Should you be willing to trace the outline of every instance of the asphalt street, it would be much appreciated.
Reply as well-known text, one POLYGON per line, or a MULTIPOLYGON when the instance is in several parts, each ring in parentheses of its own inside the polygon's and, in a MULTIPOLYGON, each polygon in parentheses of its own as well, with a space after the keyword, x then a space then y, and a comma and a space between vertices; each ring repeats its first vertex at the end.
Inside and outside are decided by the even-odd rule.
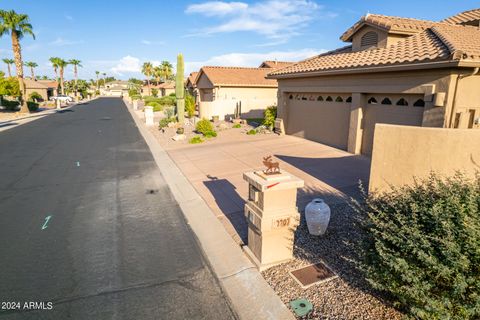
POLYGON ((118 98, 101 98, 5 131, 0 133, 0 304, 0 319, 233 319, 234 315, 207 263, 191 231, 122 100, 118 98))

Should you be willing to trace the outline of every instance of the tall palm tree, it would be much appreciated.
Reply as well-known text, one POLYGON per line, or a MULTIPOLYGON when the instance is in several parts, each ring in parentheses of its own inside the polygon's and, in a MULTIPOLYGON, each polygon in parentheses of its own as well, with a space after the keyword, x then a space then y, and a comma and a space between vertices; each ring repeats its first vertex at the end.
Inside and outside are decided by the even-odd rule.
POLYGON ((1 60, 6 64, 7 64, 8 72, 9 77, 12 77, 11 72, 11 65, 15 63, 16 62, 12 59, 8 58, 5 58, 1 60))
POLYGON ((148 94, 149 95, 151 95, 150 84, 150 78, 153 74, 154 68, 151 62, 145 62, 142 67, 142 72, 147 78, 148 94))
POLYGON ((75 85, 75 97, 77 96, 78 86, 78 67, 82 67, 81 62, 80 60, 72 59, 69 62, 69 64, 73 65, 74 69, 75 85))
POLYGON ((31 79, 35 81, 36 79, 35 75, 34 68, 38 67, 38 64, 34 62, 25 62, 25 66, 30 68, 31 75, 31 79))
POLYGON ((8 11, 0 10, 0 36, 7 34, 11 34, 12 44, 12 50, 13 50, 17 76, 22 97, 20 98, 21 102, 21 107, 20 112, 28 113, 29 111, 25 98, 26 92, 23 76, 23 65, 20 41, 25 34, 30 35, 35 39, 32 26, 29 22, 29 17, 25 14, 18 14, 13 10, 8 11))
POLYGON ((163 76, 163 70, 161 66, 155 66, 153 69, 153 76, 158 85, 159 82, 160 83, 163 76))
POLYGON ((99 71, 95 71, 96 77, 96 82, 97 90, 99 90, 99 76, 100 72, 99 71))
POLYGON ((62 59, 59 59, 57 62, 58 64, 60 79, 61 94, 63 95, 65 94, 64 81, 64 71, 66 67, 68 64, 68 62, 62 59))
POLYGON ((167 61, 162 61, 161 66, 161 68, 163 72, 164 81, 166 82, 172 75, 173 73, 173 67, 171 63, 167 61))
POLYGON ((58 62, 63 59, 61 59, 57 57, 51 57, 49 60, 51 63, 54 70, 55 76, 55 80, 58 81, 58 62))

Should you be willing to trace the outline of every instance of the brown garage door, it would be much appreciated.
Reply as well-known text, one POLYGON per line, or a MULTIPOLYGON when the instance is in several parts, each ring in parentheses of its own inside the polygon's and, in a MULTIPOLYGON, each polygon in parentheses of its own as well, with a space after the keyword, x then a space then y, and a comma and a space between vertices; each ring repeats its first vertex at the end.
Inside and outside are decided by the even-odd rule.
POLYGON ((288 120, 286 123, 286 133, 292 135, 315 141, 338 148, 347 150, 350 113, 350 108, 351 102, 345 102, 351 100, 348 96, 339 97, 335 95, 326 95, 301 94, 297 95, 290 95, 288 102, 288 120))
POLYGON ((424 107, 423 108, 424 103, 420 96, 416 97, 412 97, 388 98, 388 100, 385 98, 375 98, 375 100, 369 99, 370 102, 376 101, 377 102, 367 104, 366 108, 364 112, 363 125, 362 150, 362 154, 368 155, 372 154, 375 124, 379 123, 414 126, 421 126, 423 117, 424 107))

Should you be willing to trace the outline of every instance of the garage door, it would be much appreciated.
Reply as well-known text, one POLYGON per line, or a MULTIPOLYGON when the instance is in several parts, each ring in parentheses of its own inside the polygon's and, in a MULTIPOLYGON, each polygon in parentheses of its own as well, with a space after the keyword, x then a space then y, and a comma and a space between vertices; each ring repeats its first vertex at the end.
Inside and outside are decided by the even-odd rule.
POLYGON ((368 155, 372 155, 373 142, 374 138, 375 124, 379 123, 414 126, 421 126, 423 117, 424 107, 425 104, 421 96, 411 96, 403 97, 396 96, 392 97, 370 97, 368 101, 369 101, 364 111, 363 126, 362 149, 362 154, 368 155))
POLYGON ((292 135, 304 138, 345 150, 347 150, 350 113, 351 97, 347 96, 308 94, 290 94, 288 100, 288 120, 286 123, 286 133, 292 135))

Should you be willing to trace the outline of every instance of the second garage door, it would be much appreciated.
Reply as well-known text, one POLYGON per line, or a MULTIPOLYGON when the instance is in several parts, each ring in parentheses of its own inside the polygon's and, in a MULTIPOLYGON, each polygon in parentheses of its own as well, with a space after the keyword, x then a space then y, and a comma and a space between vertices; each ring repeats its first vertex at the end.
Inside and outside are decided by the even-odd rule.
POLYGON ((331 95, 295 94, 289 96, 288 103, 288 120, 286 124, 286 133, 292 135, 315 141, 341 149, 347 150, 348 140, 351 98, 331 95))

